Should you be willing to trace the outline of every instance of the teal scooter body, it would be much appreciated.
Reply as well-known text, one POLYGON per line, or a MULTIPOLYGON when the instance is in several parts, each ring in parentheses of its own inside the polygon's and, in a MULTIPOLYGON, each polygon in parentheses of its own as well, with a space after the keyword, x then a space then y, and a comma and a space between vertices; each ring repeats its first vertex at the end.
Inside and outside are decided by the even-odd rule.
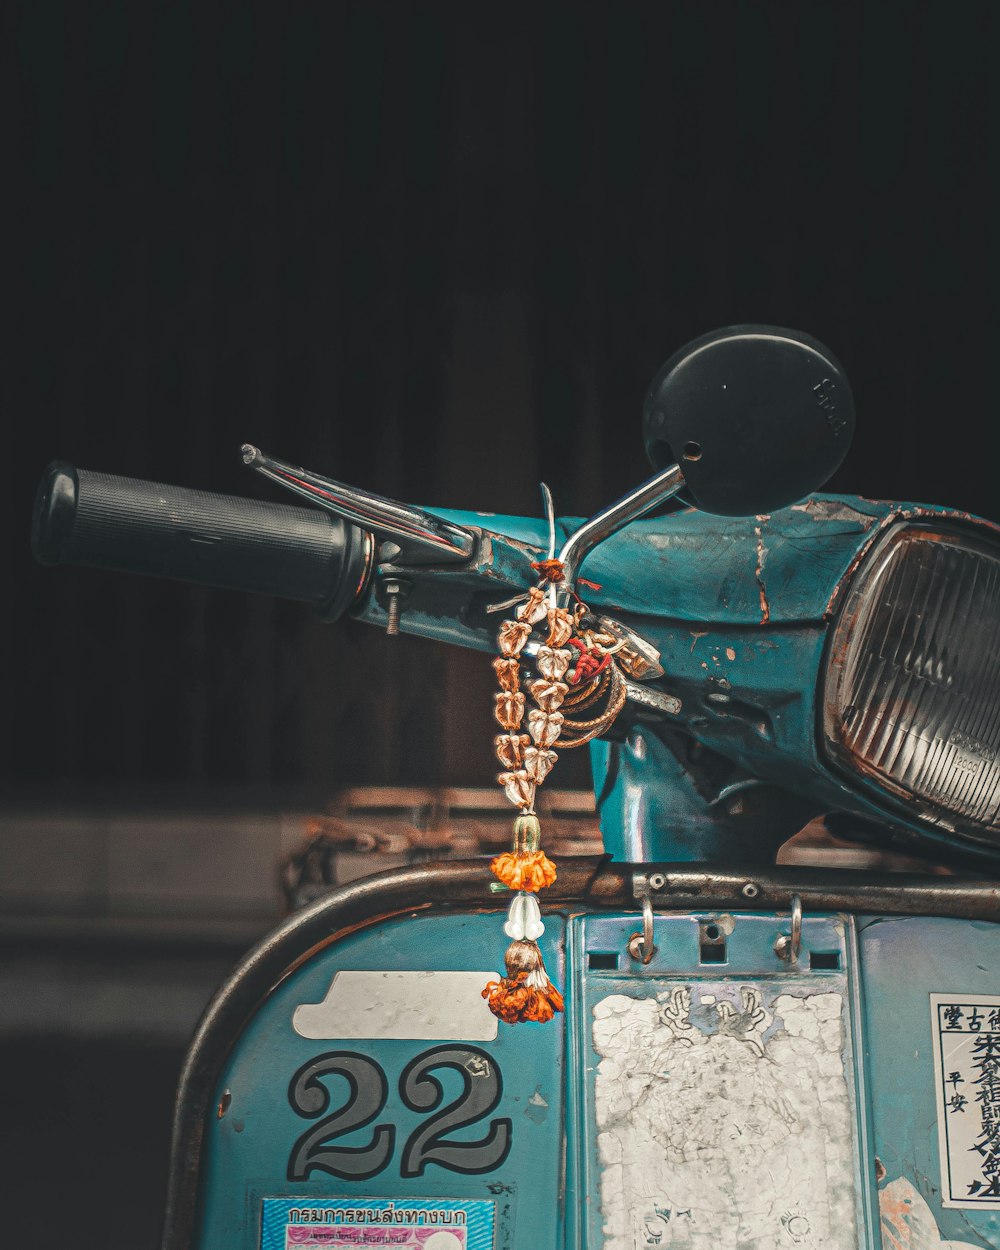
MULTIPOLYGON (((877 824, 876 837, 907 849, 963 857, 969 864, 990 865, 998 858, 997 838, 961 828, 839 760, 825 739, 824 720, 832 642, 851 595, 902 533, 928 534, 927 551, 936 554, 938 534, 994 549, 987 569, 1000 570, 997 525, 944 507, 816 494, 776 513, 746 518, 712 516, 692 508, 633 523, 599 545, 582 565, 580 591, 590 609, 626 625, 655 649, 663 673, 640 683, 614 733, 591 744, 594 782, 605 848, 616 860, 766 860, 812 816, 828 812, 852 814, 855 833, 877 824)), ((382 563, 371 574, 372 589, 355 610, 360 619, 384 628, 389 617, 380 585, 398 580, 408 587, 399 618, 400 630, 453 644, 494 652, 498 615, 490 608, 532 579, 531 563, 545 557, 547 534, 543 520, 439 510, 438 515, 468 528, 489 526, 485 552, 468 567, 422 569, 382 563)), ((556 546, 581 525, 580 518, 559 521, 556 546)), ((977 645, 995 650, 988 620, 977 645)), ((996 772, 995 750, 986 771, 996 772)))
MULTIPOLYGON (((657 650, 665 673, 651 684, 673 713, 640 707, 621 732, 592 746, 597 799, 609 860, 561 863, 541 942, 547 967, 566 991, 567 1013, 548 1025, 504 1026, 485 1011, 480 989, 495 973, 504 900, 491 893, 486 863, 387 874, 317 901, 253 956, 205 1019, 180 1094, 167 1250, 387 1244, 510 1248, 742 1245, 839 1247, 1000 1246, 997 1156, 990 1137, 1000 1035, 998 885, 982 880, 770 868, 776 846, 812 813, 833 809, 884 822, 898 815, 898 837, 933 846, 940 832, 847 779, 824 753, 821 728, 823 666, 850 581, 898 526, 989 527, 941 509, 820 495, 770 516, 725 520, 687 511, 637 523, 599 547, 583 568, 588 606, 634 630, 657 650)), ((370 580, 411 577, 401 628, 490 651, 497 618, 486 610, 546 546, 539 521, 449 513, 447 519, 503 536, 514 572, 470 597, 462 570, 421 577, 394 565, 373 569, 370 580)), ((384 625, 387 611, 371 591, 357 614, 384 625)))

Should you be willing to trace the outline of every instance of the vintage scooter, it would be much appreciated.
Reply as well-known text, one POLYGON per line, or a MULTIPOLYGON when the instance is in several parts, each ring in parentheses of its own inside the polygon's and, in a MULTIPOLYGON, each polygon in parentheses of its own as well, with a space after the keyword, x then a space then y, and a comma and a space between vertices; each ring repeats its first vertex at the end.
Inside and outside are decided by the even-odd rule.
POLYGON ((164 1250, 288 1250, 292 1247, 400 1246, 439 1250, 678 1247, 768 1250, 1000 1246, 1000 533, 996 525, 942 508, 810 494, 840 463, 854 427, 851 391, 836 359, 815 339, 770 327, 742 326, 703 337, 675 354, 653 382, 645 403, 645 441, 657 475, 589 522, 419 510, 366 493, 244 448, 245 463, 316 507, 274 506, 52 465, 40 489, 33 544, 40 560, 101 565, 302 599, 331 621, 341 614, 496 654, 502 616, 530 624, 514 657, 525 673, 552 664, 544 614, 562 603, 591 654, 593 781, 607 855, 559 861, 536 925, 481 860, 393 870, 331 891, 290 918, 245 958, 208 1008, 189 1049, 177 1101, 164 1250), (929 875, 774 866, 776 847, 820 812, 841 833, 932 858, 939 868, 929 875), (545 1023, 504 1023, 482 992, 500 976, 504 919, 521 938, 533 935, 566 1010, 545 1023), (676 494, 688 506, 638 520, 676 494))

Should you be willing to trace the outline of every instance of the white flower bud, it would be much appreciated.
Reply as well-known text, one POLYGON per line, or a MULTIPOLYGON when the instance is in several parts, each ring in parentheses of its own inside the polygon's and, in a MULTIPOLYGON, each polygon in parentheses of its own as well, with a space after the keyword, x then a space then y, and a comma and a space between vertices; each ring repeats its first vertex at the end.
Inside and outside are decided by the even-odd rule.
POLYGON ((527 892, 519 892, 511 902, 508 913, 508 919, 504 927, 505 934, 513 941, 534 941, 543 934, 544 930, 539 905, 535 895, 527 892))

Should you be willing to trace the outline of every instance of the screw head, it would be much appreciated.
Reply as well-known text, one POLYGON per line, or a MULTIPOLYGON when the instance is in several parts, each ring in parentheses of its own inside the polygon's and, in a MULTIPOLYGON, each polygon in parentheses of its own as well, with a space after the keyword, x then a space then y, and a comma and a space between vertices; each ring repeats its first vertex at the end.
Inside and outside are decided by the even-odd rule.
POLYGON ((743 896, 749 899, 756 898, 760 892, 759 887, 753 882, 746 882, 742 888, 742 892, 743 896))

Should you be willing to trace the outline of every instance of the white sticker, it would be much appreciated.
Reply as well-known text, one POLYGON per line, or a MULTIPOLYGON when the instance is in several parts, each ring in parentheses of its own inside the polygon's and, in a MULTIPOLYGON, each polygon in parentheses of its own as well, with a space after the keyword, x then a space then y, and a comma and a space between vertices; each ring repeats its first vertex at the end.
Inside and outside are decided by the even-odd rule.
POLYGON ((311 1040, 376 1039, 489 1041, 497 1037, 498 1022, 481 995, 486 983, 497 978, 494 971, 343 971, 336 973, 322 1003, 298 1005, 291 1020, 296 1033, 311 1040))
POLYGON ((941 1175, 942 1205, 947 1208, 1000 1210, 1000 997, 965 994, 951 995, 931 994, 931 1007, 941 1175))
POLYGON ((880 1218, 883 1250, 979 1250, 979 1246, 969 1242, 942 1239, 934 1213, 909 1180, 899 1177, 885 1185, 879 1192, 880 1218))
POLYGON ((594 1005, 593 1043, 599 1056, 595 1092, 605 1250, 664 1245, 695 1250, 744 1245, 760 1250, 856 1250, 858 1242, 855 1212, 857 1188, 853 1075, 848 1054, 843 996, 836 992, 790 992, 787 985, 717 983, 679 985, 646 998, 611 995, 594 1005))

